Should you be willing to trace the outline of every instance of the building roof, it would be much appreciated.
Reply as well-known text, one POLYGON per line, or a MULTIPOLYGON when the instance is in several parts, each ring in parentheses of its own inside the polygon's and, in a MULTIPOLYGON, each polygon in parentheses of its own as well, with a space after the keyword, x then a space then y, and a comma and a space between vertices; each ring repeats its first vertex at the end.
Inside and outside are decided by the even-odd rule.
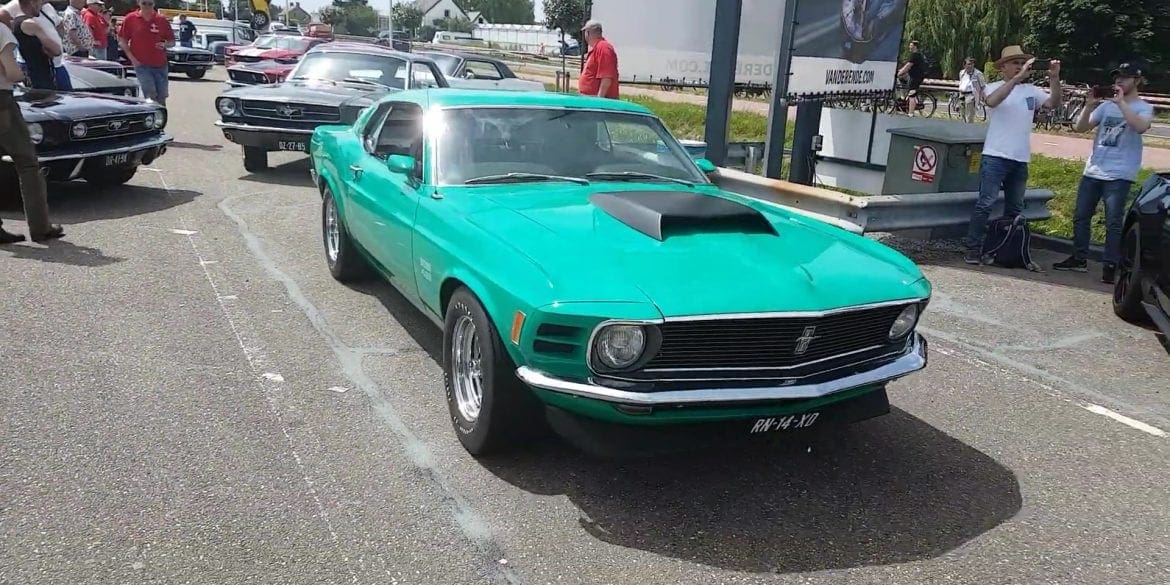
MULTIPOLYGON (((415 0, 415 5, 423 14, 425 16, 439 4, 443 0, 415 0)), ((466 17, 466 13, 456 4, 455 7, 459 12, 459 14, 466 17)))

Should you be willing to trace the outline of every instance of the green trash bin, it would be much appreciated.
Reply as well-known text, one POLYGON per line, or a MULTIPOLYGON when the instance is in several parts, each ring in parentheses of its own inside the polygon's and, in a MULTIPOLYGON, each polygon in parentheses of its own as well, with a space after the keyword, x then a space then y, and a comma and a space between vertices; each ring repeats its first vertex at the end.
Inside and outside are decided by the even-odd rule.
POLYGON ((891 135, 882 193, 887 194, 942 193, 951 192, 977 191, 979 187, 979 169, 983 145, 986 135, 986 126, 956 124, 947 126, 894 128, 887 130, 891 135))

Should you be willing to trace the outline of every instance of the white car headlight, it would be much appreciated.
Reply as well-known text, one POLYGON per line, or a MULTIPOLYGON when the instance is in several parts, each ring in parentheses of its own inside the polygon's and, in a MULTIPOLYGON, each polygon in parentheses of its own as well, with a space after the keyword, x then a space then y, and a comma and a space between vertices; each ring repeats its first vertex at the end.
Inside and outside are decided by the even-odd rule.
POLYGON ((143 119, 144 126, 148 129, 153 128, 155 124, 155 115, 149 114, 143 119))
POLYGON ((889 338, 894 340, 904 337, 913 330, 917 323, 919 315, 919 309, 917 304, 913 304, 905 307, 896 319, 889 331, 889 338))
POLYGON ((222 116, 234 116, 238 114, 238 109, 235 100, 231 98, 220 98, 217 102, 217 109, 222 116))
POLYGON ((83 138, 87 135, 88 131, 88 126, 83 122, 79 122, 72 125, 71 132, 74 138, 83 138))
POLYGON ((617 370, 626 369, 639 361, 645 351, 647 344, 647 335, 645 329, 639 325, 630 325, 618 324, 606 326, 596 335, 594 342, 594 352, 601 364, 607 368, 617 370))
POLYGON ((43 141, 44 137, 43 127, 38 123, 28 123, 27 127, 31 140, 35 144, 39 144, 43 141))
POLYGON ((165 110, 160 110, 155 113, 154 126, 156 129, 160 129, 164 127, 166 122, 166 114, 165 110))

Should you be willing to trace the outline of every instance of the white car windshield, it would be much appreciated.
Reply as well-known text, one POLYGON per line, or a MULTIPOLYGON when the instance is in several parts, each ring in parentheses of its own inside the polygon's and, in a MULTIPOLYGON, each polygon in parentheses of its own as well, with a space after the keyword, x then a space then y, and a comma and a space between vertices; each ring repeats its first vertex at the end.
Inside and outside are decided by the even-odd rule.
POLYGON ((385 55, 365 54, 342 52, 320 52, 306 54, 292 73, 289 79, 324 80, 339 82, 344 81, 358 83, 368 83, 402 90, 405 86, 408 65, 405 60, 385 55))
POLYGON ((501 179, 501 175, 522 174, 533 180, 541 180, 540 176, 582 180, 630 180, 699 183, 709 183, 686 151, 656 118, 643 114, 557 108, 509 108, 476 107, 447 109, 427 124, 437 135, 437 183, 444 184, 490 183, 494 179, 519 180, 517 176, 501 179))

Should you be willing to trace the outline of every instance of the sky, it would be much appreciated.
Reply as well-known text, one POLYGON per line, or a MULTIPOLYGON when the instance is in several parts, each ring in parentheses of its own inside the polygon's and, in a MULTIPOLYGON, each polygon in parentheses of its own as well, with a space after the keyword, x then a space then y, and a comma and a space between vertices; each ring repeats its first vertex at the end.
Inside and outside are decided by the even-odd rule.
MULTIPOLYGON (((314 12, 320 8, 332 4, 332 0, 287 0, 288 2, 299 1, 302 8, 310 12, 314 12)), ((369 0, 370 6, 381 12, 385 12, 387 9, 391 0, 369 0)), ((543 21, 543 4, 542 0, 534 0, 534 11, 537 22, 543 21)), ((286 4, 286 0, 269 0, 274 4, 284 7, 286 4)), ((395 4, 408 3, 414 2, 412 0, 393 0, 395 4)))

